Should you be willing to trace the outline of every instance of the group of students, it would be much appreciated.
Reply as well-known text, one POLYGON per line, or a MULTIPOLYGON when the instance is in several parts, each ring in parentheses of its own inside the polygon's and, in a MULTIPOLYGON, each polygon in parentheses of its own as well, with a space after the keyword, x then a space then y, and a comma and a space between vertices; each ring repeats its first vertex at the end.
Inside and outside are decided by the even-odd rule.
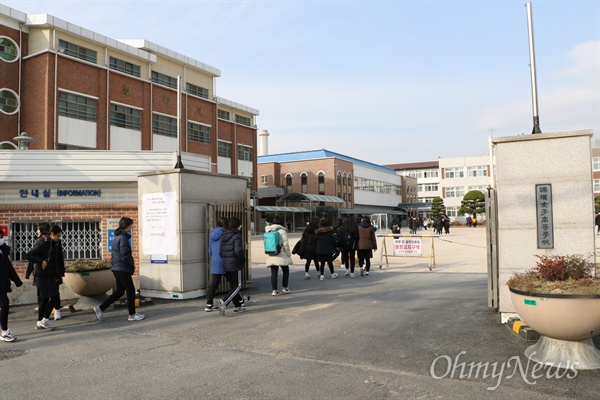
POLYGON ((328 266, 332 279, 338 278, 338 274, 334 272, 333 261, 339 254, 341 258, 341 264, 346 270, 345 275, 354 278, 357 257, 361 276, 369 276, 370 269, 373 252, 377 250, 377 244, 375 230, 368 217, 362 217, 359 223, 351 216, 339 219, 336 225, 332 226, 327 219, 310 220, 304 230, 301 239, 296 245, 293 252, 305 260, 305 279, 310 279, 310 265, 314 262, 317 271, 317 275, 320 280, 325 280, 324 273, 325 263, 328 266))
MULTIPOLYGON (((61 238, 63 234, 62 228, 58 225, 51 225, 45 221, 37 225, 36 239, 32 247, 26 254, 28 265, 25 277, 27 280, 33 275, 33 284, 37 290, 38 315, 35 329, 46 330, 53 330, 56 326, 49 320, 54 309, 54 320, 61 320, 61 310, 60 288, 65 271, 65 265, 61 238)), ((116 281, 116 288, 110 296, 99 306, 92 309, 100 322, 103 318, 103 312, 126 292, 129 315, 128 321, 140 321, 146 317, 135 311, 135 289, 132 277, 135 267, 130 241, 133 219, 122 217, 114 233, 115 237, 112 243, 111 253, 112 271, 116 281)), ((0 231, 0 301, 0 340, 12 342, 17 338, 8 328, 8 314, 10 305, 8 295, 11 290, 11 280, 18 288, 23 284, 15 270, 9 258, 10 249, 0 231)))

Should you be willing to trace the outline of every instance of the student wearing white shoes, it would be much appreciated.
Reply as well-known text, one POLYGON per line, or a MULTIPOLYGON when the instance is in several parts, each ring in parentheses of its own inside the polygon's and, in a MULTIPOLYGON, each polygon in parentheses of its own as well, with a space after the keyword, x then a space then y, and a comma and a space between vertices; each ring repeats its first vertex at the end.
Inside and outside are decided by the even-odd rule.
POLYGON ((316 261, 319 262, 319 266, 320 280, 324 280, 324 268, 326 262, 330 270, 332 279, 337 278, 338 274, 334 272, 333 261, 334 257, 333 256, 338 246, 337 236, 327 220, 321 219, 319 222, 319 228, 315 231, 316 255, 316 261))
POLYGON ((131 218, 126 217, 122 217, 119 221, 118 227, 115 231, 111 251, 112 272, 116 280, 116 290, 99 306, 93 308, 98 320, 102 322, 103 316, 103 312, 112 304, 119 299, 126 292, 128 310, 129 314, 128 321, 136 321, 143 320, 145 316, 136 312, 135 305, 135 289, 132 277, 135 270, 134 260, 130 243, 132 227, 134 222, 131 218))
POLYGON ((277 254, 269 254, 266 259, 266 266, 271 269, 271 283, 272 295, 275 296, 281 294, 289 294, 291 291, 288 286, 289 278, 289 265, 293 264, 289 242, 286 230, 281 224, 281 220, 279 216, 275 216, 272 221, 272 223, 265 228, 265 232, 277 231, 280 239, 281 251, 277 254), (280 267, 282 271, 282 290, 278 291, 278 273, 280 267))
POLYGON ((221 241, 219 253, 222 259, 225 276, 231 289, 224 299, 219 300, 217 304, 221 315, 225 316, 226 307, 233 301, 234 306, 233 313, 242 313, 247 310, 243 305, 244 301, 240 294, 242 283, 242 272, 246 259, 244 245, 241 230, 241 220, 237 217, 229 217, 228 227, 221 236, 221 241))
POLYGON ((10 248, 6 243, 3 230, 0 229, 0 331, 0 340, 11 342, 16 340, 16 336, 8 329, 8 317, 10 304, 7 293, 12 291, 11 288, 11 281, 14 282, 17 287, 19 287, 23 284, 15 270, 9 258, 10 248))
POLYGON ((44 329, 51 330, 55 327, 49 320, 50 315, 58 300, 58 287, 57 283, 60 276, 58 264, 62 258, 62 254, 58 255, 62 248, 59 244, 63 232, 59 225, 53 225, 50 229, 49 237, 42 241, 36 241, 33 247, 26 255, 27 260, 33 262, 36 284, 39 291, 40 299, 38 306, 38 317, 35 329, 44 329))
POLYGON ((356 248, 361 272, 361 276, 369 276, 370 266, 370 261, 373 256, 373 251, 377 249, 375 230, 371 224, 368 217, 363 217, 357 229, 358 235, 356 248))
POLYGON ((225 273, 223 266, 223 262, 219 252, 220 251, 221 237, 228 225, 228 220, 224 217, 220 217, 217 222, 217 227, 213 229, 209 236, 209 254, 211 258, 211 280, 207 294, 207 302, 205 307, 205 311, 210 312, 214 310, 218 310, 218 307, 213 303, 214 295, 225 273))

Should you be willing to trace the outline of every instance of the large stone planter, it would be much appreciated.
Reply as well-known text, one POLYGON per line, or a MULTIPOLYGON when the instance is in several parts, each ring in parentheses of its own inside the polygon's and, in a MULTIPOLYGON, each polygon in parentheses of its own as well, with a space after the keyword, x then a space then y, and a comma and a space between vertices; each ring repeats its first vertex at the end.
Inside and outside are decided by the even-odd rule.
POLYGON ((600 350, 593 344, 592 337, 600 334, 600 295, 576 295, 548 294, 530 295, 509 287, 512 302, 517 312, 523 321, 541 335, 539 341, 525 351, 526 356, 533 361, 556 367, 568 368, 572 366, 577 369, 595 369, 600 368, 600 350))
POLYGON ((113 273, 110 269, 103 270, 95 270, 76 272, 66 272, 63 281, 70 289, 81 297, 73 307, 76 309, 89 309, 102 303, 106 297, 106 292, 115 286, 115 279, 113 273))

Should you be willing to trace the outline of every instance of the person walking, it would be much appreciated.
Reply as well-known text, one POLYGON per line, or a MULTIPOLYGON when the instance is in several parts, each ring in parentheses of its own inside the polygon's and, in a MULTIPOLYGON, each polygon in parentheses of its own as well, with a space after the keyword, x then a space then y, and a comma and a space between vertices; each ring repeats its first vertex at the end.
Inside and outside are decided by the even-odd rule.
POLYGON ((305 279, 310 279, 309 268, 310 270, 310 264, 314 261, 316 272, 317 270, 317 279, 320 275, 320 272, 318 263, 316 260, 316 243, 315 239, 316 235, 315 231, 318 229, 318 222, 314 220, 310 220, 306 226, 302 234, 301 240, 304 244, 303 248, 303 252, 300 256, 305 259, 305 279))
POLYGON ((0 228, 0 340, 11 342, 18 338, 8 329, 8 318, 10 303, 8 296, 8 293, 12 291, 11 286, 11 280, 18 287, 22 286, 23 283, 16 272, 9 257, 10 249, 4 237, 4 231, 0 228))
POLYGON ((320 280, 324 280, 324 271, 325 263, 327 263, 331 274, 331 278, 334 279, 338 277, 338 274, 334 272, 333 261, 333 256, 338 245, 337 237, 333 229, 324 218, 319 221, 319 227, 315 232, 316 256, 315 258, 319 264, 319 268, 320 280))
POLYGON ((600 213, 598 213, 595 217, 595 224, 598 228, 597 229, 597 235, 600 235, 600 213))
POLYGON ((209 254, 211 257, 211 280, 207 295, 207 302, 205 307, 205 311, 210 312, 219 308, 213 303, 214 295, 225 273, 222 259, 219 253, 221 242, 221 237, 228 225, 228 220, 224 217, 220 217, 217 222, 217 227, 210 233, 209 240, 209 254))
POLYGON ((62 319, 61 312, 60 284, 63 284, 63 278, 65 275, 65 265, 63 252, 62 241, 62 234, 56 243, 57 249, 56 265, 57 273, 57 278, 55 283, 57 288, 57 295, 55 300, 54 309, 54 321, 62 319))
POLYGON ((228 222, 228 227, 221 236, 220 253, 222 260, 226 279, 230 285, 230 290, 224 299, 219 299, 218 304, 219 310, 222 316, 225 316, 226 308, 232 301, 234 305, 233 313, 242 313, 247 310, 243 305, 240 293, 242 281, 242 272, 245 262, 245 251, 241 231, 241 220, 237 217, 231 217, 228 222))
POLYGON ((62 255, 57 254, 61 249, 59 242, 63 232, 60 226, 54 224, 50 229, 49 235, 42 241, 37 240, 32 248, 26 255, 27 260, 33 263, 34 267, 35 282, 39 291, 40 301, 38 305, 38 317, 36 325, 36 329, 42 329, 53 330, 54 326, 49 319, 51 313, 58 300, 58 284, 59 272, 58 268, 59 258, 62 259, 62 255))
POLYGON ((129 316, 127 321, 139 321, 144 319, 145 315, 137 313, 135 307, 135 288, 132 277, 135 270, 135 266, 130 243, 132 229, 134 221, 130 218, 126 217, 122 217, 119 221, 118 226, 114 233, 114 237, 111 250, 112 272, 116 280, 116 289, 100 306, 92 307, 99 321, 103 321, 103 312, 126 292, 127 302, 129 316))
MULTIPOLYGON (((50 224, 46 222, 42 222, 38 224, 36 231, 36 238, 32 247, 32 248, 46 241, 50 232, 50 224)), ((33 285, 36 286, 37 298, 38 310, 41 300, 39 289, 37 286, 37 280, 35 275, 34 266, 34 262, 30 261, 29 260, 28 265, 26 270, 25 279, 30 279, 31 276, 33 276, 33 285)))
POLYGON ((281 294, 290 294, 291 292, 288 286, 289 278, 289 265, 293 264, 289 242, 286 230, 281 224, 281 220, 279 216, 275 216, 273 219, 272 224, 266 227, 265 231, 268 232, 275 231, 279 234, 281 250, 278 254, 269 254, 266 259, 266 266, 271 269, 271 283, 272 295, 275 296, 281 294), (278 291, 278 273, 280 267, 282 271, 282 290, 278 291))
POLYGON ((352 216, 347 216, 344 220, 342 225, 336 233, 338 237, 338 243, 340 251, 342 265, 345 266, 346 271, 345 276, 355 277, 354 273, 356 261, 356 243, 358 238, 357 229, 357 224, 352 216))
POLYGON ((357 229, 358 234, 357 247, 357 252, 361 275, 362 276, 369 276, 370 266, 370 260, 373 256, 373 250, 377 250, 377 245, 375 231, 371 225, 368 217, 363 217, 357 229))

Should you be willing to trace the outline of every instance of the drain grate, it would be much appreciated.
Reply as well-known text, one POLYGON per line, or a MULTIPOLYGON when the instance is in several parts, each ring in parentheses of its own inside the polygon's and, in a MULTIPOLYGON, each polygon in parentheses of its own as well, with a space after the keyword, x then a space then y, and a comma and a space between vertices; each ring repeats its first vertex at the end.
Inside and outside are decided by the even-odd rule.
POLYGON ((30 351, 29 350, 19 349, 0 349, 0 361, 12 359, 26 354, 30 351))

